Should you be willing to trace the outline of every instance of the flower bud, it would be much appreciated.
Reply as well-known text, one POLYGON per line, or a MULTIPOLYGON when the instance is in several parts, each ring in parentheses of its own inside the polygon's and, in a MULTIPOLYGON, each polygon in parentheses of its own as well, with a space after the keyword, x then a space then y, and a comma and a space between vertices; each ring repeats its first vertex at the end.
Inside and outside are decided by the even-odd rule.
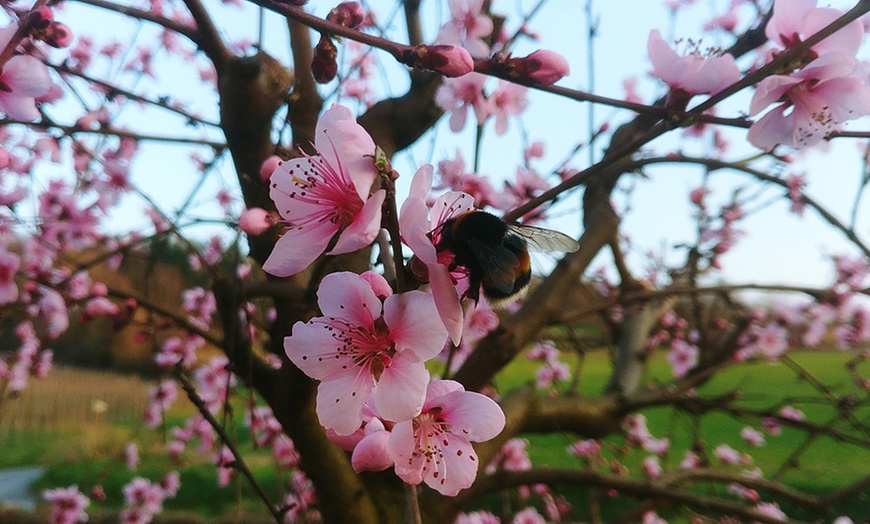
POLYGON ((53 11, 48 7, 42 7, 37 10, 31 12, 28 20, 30 27, 37 31, 45 30, 53 22, 54 18, 53 11))
POLYGON ((239 219, 238 224, 240 229, 249 235, 256 236, 261 234, 271 227, 276 222, 269 212, 260 208, 249 208, 242 213, 239 219))
POLYGON ((365 19, 366 14, 362 5, 358 2, 348 1, 340 4, 330 11, 326 18, 328 21, 333 22, 352 29, 358 27, 365 19))
POLYGON ((64 48, 69 46, 73 40, 73 34, 69 27, 62 23, 56 22, 52 22, 41 37, 41 39, 51 46, 57 48, 64 48))
POLYGON ((539 50, 527 56, 520 58, 511 58, 508 63, 513 69, 515 76, 527 79, 539 85, 551 85, 563 77, 568 75, 570 71, 570 67, 566 59, 556 52, 545 50, 539 50))
POLYGON ((449 45, 419 45, 412 50, 406 58, 406 64, 413 66, 436 71, 448 77, 459 77, 474 71, 474 62, 468 51, 461 47, 449 45))
POLYGON ((281 158, 276 155, 271 155, 262 162, 259 173, 260 179, 264 182, 269 182, 274 171, 282 162, 281 158))
POLYGON ((319 83, 327 83, 336 77, 338 68, 336 57, 337 57, 337 48, 330 38, 324 35, 314 50, 314 56, 312 60, 312 73, 315 79, 319 83))

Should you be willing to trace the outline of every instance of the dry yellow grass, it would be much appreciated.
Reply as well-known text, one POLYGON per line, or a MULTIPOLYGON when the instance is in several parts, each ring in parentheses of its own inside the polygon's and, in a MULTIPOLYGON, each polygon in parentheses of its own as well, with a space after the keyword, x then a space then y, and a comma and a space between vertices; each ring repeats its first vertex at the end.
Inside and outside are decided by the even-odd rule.
POLYGON ((0 407, 0 442, 13 438, 20 432, 86 431, 86 429, 115 424, 128 424, 141 420, 147 400, 147 393, 152 383, 131 375, 123 375, 109 372, 57 367, 44 379, 31 381, 29 387, 13 398, 6 400, 0 407))

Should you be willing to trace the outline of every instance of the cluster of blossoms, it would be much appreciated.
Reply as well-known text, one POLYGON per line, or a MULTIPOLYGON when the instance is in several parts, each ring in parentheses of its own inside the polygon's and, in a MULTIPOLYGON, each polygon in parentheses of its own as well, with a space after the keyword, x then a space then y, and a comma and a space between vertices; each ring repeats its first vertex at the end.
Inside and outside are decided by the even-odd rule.
MULTIPOLYGON (((466 194, 451 192, 435 200, 432 217, 426 202, 432 174, 431 166, 420 170, 412 183, 411 195, 402 207, 400 223, 403 238, 427 268, 432 293, 416 290, 395 293, 381 274, 338 272, 325 276, 316 294, 322 316, 296 324, 284 343, 287 355, 298 368, 320 382, 317 393, 317 413, 321 423, 340 445, 353 450, 352 463, 357 470, 382 470, 392 466, 401 479, 411 484, 425 483, 444 494, 453 495, 472 484, 479 464, 471 442, 491 439, 501 431, 505 418, 495 401, 481 394, 465 391, 458 382, 431 379, 424 363, 442 353, 449 336, 457 345, 462 339, 465 320, 460 300, 464 278, 452 275, 449 261, 440 256, 429 233, 452 216, 472 209, 473 200, 466 194)), ((288 229, 267 260, 265 270, 285 277, 302 270, 327 250, 332 255, 353 251, 371 243, 380 229, 380 211, 386 192, 382 189, 370 194, 378 171, 374 162, 375 145, 345 107, 333 105, 318 122, 315 146, 318 155, 282 163, 271 176, 271 193, 288 229)))
MULTIPOLYGON (((865 27, 861 20, 856 20, 809 48, 803 54, 780 66, 775 74, 767 76, 757 85, 749 107, 749 116, 760 116, 751 126, 747 138, 754 146, 769 151, 779 144, 798 149, 814 145, 841 128, 844 123, 870 113, 870 68, 856 57, 864 37, 865 27)), ((653 75, 670 85, 669 104, 678 109, 683 109, 693 95, 718 93, 742 77, 732 55, 715 49, 702 50, 698 42, 689 42, 689 54, 679 56, 663 39, 657 30, 650 33, 648 53, 653 66, 653 75)), ((842 11, 827 7, 816 7, 816 0, 775 0, 772 15, 765 28, 766 35, 774 47, 768 52, 768 62, 814 35, 842 15, 842 11)), ((728 25, 733 27, 735 14, 732 9, 728 25)))

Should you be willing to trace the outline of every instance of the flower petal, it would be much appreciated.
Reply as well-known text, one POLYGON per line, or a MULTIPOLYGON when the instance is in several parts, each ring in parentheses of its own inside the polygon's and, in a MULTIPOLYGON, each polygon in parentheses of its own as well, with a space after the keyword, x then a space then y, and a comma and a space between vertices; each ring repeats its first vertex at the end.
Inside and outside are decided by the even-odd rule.
POLYGON ((37 98, 46 94, 51 87, 52 83, 46 66, 39 60, 34 57, 25 55, 18 55, 9 59, 3 68, 2 75, 3 79, 16 95, 20 95, 37 98))
POLYGON ((453 433, 448 433, 441 436, 442 440, 439 442, 443 455, 440 462, 432 461, 424 468, 423 479, 427 485, 445 496, 455 496, 463 489, 470 487, 476 478, 478 467, 478 458, 471 444, 463 438, 453 433))
POLYGON ((410 197, 405 200, 401 208, 399 221, 402 239, 411 249, 416 256, 427 265, 437 263, 436 250, 428 236, 430 223, 428 218, 429 210, 422 198, 410 197))
POLYGON ((333 255, 337 255, 356 251, 372 244, 380 231, 381 227, 381 210, 386 194, 385 190, 379 190, 367 199, 362 209, 358 212, 350 226, 343 230, 335 247, 329 252, 333 255))
POLYGON ((428 360, 436 356, 443 348, 448 336, 447 330, 439 318, 437 309, 431 294, 420 291, 412 291, 391 296, 386 299, 384 306, 384 318, 390 330, 390 338, 395 344, 397 351, 410 350, 417 354, 422 360, 428 360))
POLYGON ((341 168, 342 172, 349 174, 361 199, 365 200, 369 194, 377 173, 374 163, 375 145, 372 139, 362 126, 357 123, 350 109, 334 103, 330 108, 323 113, 318 121, 315 138, 315 146, 319 153, 332 165, 341 168))
POLYGON ((461 339, 464 322, 462 308, 459 297, 447 266, 436 263, 428 266, 429 272, 430 289, 439 315, 453 343, 457 346, 461 339))
POLYGON ((455 391, 441 397, 437 403, 443 407, 442 415, 452 426, 451 431, 455 434, 463 435, 471 441, 484 441, 494 438, 504 429, 505 421, 505 416, 498 404, 490 398, 480 393, 465 391, 455 391))
POLYGON ((285 352, 290 360, 295 365, 308 376, 317 380, 322 380, 336 373, 341 373, 350 365, 354 368, 358 367, 347 356, 336 358, 339 354, 338 349, 339 342, 334 338, 335 330, 321 318, 305 322, 298 322, 293 326, 292 335, 284 339, 285 352))
POLYGON ((263 265, 263 270, 272 275, 280 277, 288 277, 305 269, 323 253, 331 239, 339 229, 336 225, 328 221, 324 221, 311 227, 299 228, 290 228, 278 239, 272 252, 263 265))
POLYGON ((367 281, 355 273, 349 272, 336 272, 328 275, 323 278, 317 292, 319 307, 324 316, 329 317, 339 318, 364 327, 370 331, 374 330, 374 319, 380 317, 382 309, 382 304, 367 281))
POLYGON ((414 454, 416 443, 414 436, 413 422, 409 420, 397 423, 392 430, 388 444, 388 451, 393 462, 396 474, 405 482, 412 485, 417 485, 422 482, 423 462, 425 458, 422 453, 414 454))
POLYGON ((321 382, 317 389, 316 409, 320 423, 326 428, 332 428, 337 435, 349 435, 357 430, 363 421, 362 408, 373 386, 373 379, 370 373, 364 372, 348 377, 344 376, 339 380, 329 380, 321 382))
POLYGON ((419 414, 425 401, 426 387, 429 381, 429 373, 426 369, 422 359, 413 352, 406 350, 396 355, 384 370, 373 393, 375 407, 384 419, 392 421, 399 421, 408 420, 419 414))
POLYGON ((381 430, 366 435, 357 445, 353 450, 352 457, 352 465, 355 472, 359 473, 363 471, 383 471, 394 464, 390 457, 388 447, 390 432, 385 430, 381 430))

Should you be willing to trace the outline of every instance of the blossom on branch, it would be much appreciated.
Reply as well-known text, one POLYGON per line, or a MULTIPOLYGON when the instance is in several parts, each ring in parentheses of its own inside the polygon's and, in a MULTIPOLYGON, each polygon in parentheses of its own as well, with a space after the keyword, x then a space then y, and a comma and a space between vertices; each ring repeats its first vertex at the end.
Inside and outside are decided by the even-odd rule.
POLYGON ((702 54, 698 48, 694 49, 688 54, 684 56, 679 56, 662 37, 658 30, 652 30, 649 36, 648 43, 648 54, 653 66, 652 74, 662 80, 675 90, 681 90, 690 95, 705 94, 714 94, 740 79, 741 75, 732 55, 714 50, 710 50, 702 54))
MULTIPOLYGON (((11 118, 26 121, 36 120, 40 115, 35 103, 35 99, 47 94, 52 85, 47 69, 43 63, 35 57, 24 55, 16 55, 0 66, 0 110, 11 118)), ((18 27, 14 24, 0 30, 0 51, 4 50, 10 42, 18 27)))
POLYGON ((285 351, 292 362, 310 377, 321 381, 317 395, 317 411, 321 424, 341 435, 351 434, 359 428, 363 420, 363 405, 373 391, 373 405, 384 419, 395 421, 411 419, 422 409, 429 374, 423 363, 440 352, 447 337, 447 331, 438 319, 432 296, 422 291, 414 291, 388 296, 382 302, 366 279, 349 271, 326 275, 318 290, 318 304, 323 315, 294 325, 291 336, 284 339, 285 351))
POLYGON ((413 419, 397 423, 390 434, 389 449, 398 477, 413 486, 423 482, 443 495, 454 496, 474 482, 478 468, 478 458, 471 443, 489 440, 498 435, 504 427, 505 417, 497 403, 488 397, 478 393, 465 391, 460 383, 448 380, 441 380, 430 383, 426 392, 426 401, 420 414, 413 419))
POLYGON ((385 198, 385 191, 381 190, 369 195, 378 172, 374 164, 375 144, 368 134, 356 121, 348 108, 334 104, 318 121, 314 145, 318 155, 283 162, 272 175, 270 195, 289 228, 278 240, 273 251, 264 264, 263 269, 272 275, 286 277, 304 270, 321 254, 338 255, 356 251, 372 243, 380 230, 381 206, 385 198))

